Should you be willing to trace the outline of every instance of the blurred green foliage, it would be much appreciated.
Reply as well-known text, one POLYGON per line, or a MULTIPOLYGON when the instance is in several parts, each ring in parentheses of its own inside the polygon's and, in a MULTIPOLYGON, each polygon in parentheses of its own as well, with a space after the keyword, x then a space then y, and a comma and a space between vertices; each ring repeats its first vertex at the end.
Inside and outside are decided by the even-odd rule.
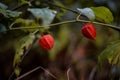
POLYGON ((119 41, 115 41, 111 43, 112 44, 108 46, 100 55, 98 59, 99 59, 99 63, 101 67, 103 66, 101 66, 103 62, 107 59, 108 59, 109 63, 113 65, 115 65, 119 67, 120 66, 119 62, 120 64, 120 59, 119 61, 120 55, 119 51, 120 45, 120 41, 118 40, 119 41))

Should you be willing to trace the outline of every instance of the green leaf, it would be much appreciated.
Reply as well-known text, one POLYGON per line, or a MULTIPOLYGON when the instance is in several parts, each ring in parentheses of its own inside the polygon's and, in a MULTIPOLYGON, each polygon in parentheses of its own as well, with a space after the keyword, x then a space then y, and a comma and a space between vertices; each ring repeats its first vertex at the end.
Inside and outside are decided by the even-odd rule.
POLYGON ((8 17, 14 17, 12 18, 16 17, 19 17, 21 13, 21 12, 14 11, 6 10, 6 13, 8 17))
POLYGON ((15 70, 15 74, 18 75, 20 74, 17 74, 21 72, 19 72, 20 68, 19 70, 17 64, 19 64, 21 62, 22 56, 24 53, 30 46, 33 42, 35 38, 35 35, 34 34, 30 34, 28 35, 17 41, 16 40, 15 47, 16 53, 15 54, 13 63, 13 67, 17 68, 15 70))
POLYGON ((5 9, 9 8, 5 5, 1 3, 0 4, 0 15, 1 13, 4 17, 8 18, 12 18, 19 17, 21 13, 21 12, 14 11, 8 10, 5 9))
POLYGON ((0 9, 0 15, 1 13, 4 17, 8 18, 8 15, 6 14, 6 10, 2 9, 0 9))
POLYGON ((7 9, 9 7, 5 5, 6 4, 0 3, 0 8, 3 9, 7 9))
POLYGON ((115 41, 110 44, 110 45, 99 55, 98 60, 99 63, 101 68, 102 63, 107 59, 108 60, 110 64, 120 66, 119 64, 120 62, 120 39, 119 41, 115 41))
POLYGON ((107 8, 103 6, 99 7, 89 7, 94 11, 96 19, 96 20, 101 22, 108 23, 112 23, 114 19, 114 18, 111 11, 107 8))
POLYGON ((21 13, 22 12, 12 11, 8 10, 0 9, 0 15, 1 13, 4 17, 8 18, 12 18, 19 17, 21 13))
POLYGON ((41 25, 45 27, 49 27, 48 26, 53 20, 57 12, 53 10, 51 10, 47 8, 41 8, 43 9, 35 8, 31 8, 33 9, 28 9, 28 11, 30 11, 36 19, 41 20, 42 20, 42 24, 41 25))

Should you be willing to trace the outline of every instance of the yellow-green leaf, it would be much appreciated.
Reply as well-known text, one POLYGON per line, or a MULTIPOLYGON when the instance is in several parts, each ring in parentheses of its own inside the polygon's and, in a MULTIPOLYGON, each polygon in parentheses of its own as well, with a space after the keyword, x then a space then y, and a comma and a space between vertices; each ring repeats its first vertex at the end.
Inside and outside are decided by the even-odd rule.
POLYGON ((107 8, 103 6, 99 6, 101 7, 90 7, 94 12, 96 18, 94 18, 98 21, 106 23, 112 23, 114 19, 114 18, 111 11, 107 8))
POLYGON ((36 29, 33 28, 35 27, 39 27, 39 25, 33 20, 21 19, 23 18, 19 18, 15 20, 10 26, 10 28, 15 28, 18 27, 16 28, 20 27, 18 28, 22 27, 26 27, 26 29, 20 29, 26 32, 32 32, 36 30, 36 29), (14 26, 15 26, 16 27, 14 27, 14 26), (28 29, 27 30, 27 28, 28 28, 28 29))
POLYGON ((16 70, 15 71, 15 72, 17 76, 19 71, 17 71, 21 69, 18 69, 17 63, 18 64, 21 62, 22 56, 24 53, 29 47, 29 46, 33 43, 35 36, 34 34, 30 34, 28 35, 17 41, 16 40, 15 47, 16 53, 15 54, 13 64, 13 68, 14 66, 16 70))
POLYGON ((17 66, 14 70, 14 71, 17 77, 18 75, 19 77, 20 71, 21 73, 21 68, 20 68, 17 66))
POLYGON ((120 65, 120 40, 116 41, 115 41, 111 43, 112 44, 108 46, 99 56, 98 60, 100 65, 102 65, 103 62, 107 59, 110 64, 120 66, 119 63, 120 65))

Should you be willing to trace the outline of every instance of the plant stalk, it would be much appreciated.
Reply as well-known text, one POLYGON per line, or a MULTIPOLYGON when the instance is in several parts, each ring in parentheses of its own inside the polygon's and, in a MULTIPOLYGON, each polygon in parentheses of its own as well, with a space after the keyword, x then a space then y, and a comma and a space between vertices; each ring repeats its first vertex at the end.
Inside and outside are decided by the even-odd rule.
MULTIPOLYGON (((53 26, 55 26, 69 23, 79 22, 86 23, 91 21, 82 20, 78 19, 80 20, 73 20, 65 21, 57 23, 51 24, 48 26, 49 27, 45 29, 49 29, 53 26)), ((97 22, 92 22, 94 24, 105 26, 112 28, 116 30, 120 31, 120 27, 113 25, 103 23, 97 22)), ((14 30, 25 29, 40 29, 45 27, 43 26, 37 26, 39 27, 35 26, 33 27, 21 27, 15 28, 11 27, 10 30, 14 30)))

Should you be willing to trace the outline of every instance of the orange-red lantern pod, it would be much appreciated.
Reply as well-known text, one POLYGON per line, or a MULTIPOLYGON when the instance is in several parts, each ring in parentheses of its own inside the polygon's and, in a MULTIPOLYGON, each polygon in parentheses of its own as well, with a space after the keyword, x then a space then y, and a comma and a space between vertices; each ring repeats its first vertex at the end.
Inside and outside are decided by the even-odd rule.
POLYGON ((83 35, 88 38, 94 40, 96 37, 96 29, 93 24, 89 22, 90 23, 87 23, 83 26, 81 30, 83 35))
POLYGON ((39 45, 46 50, 51 50, 53 48, 54 44, 54 38, 49 34, 45 35, 43 35, 39 40, 39 45))

